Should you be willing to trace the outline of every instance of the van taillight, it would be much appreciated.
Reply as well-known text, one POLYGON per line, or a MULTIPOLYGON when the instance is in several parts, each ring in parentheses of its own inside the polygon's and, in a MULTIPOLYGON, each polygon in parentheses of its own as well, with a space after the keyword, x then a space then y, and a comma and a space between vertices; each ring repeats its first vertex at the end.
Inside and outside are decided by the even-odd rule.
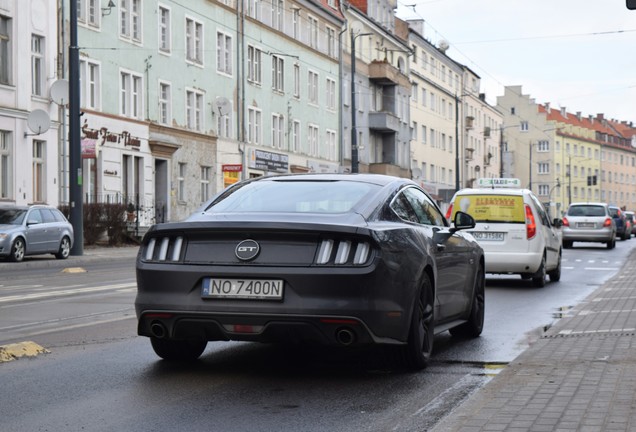
POLYGON ((526 219, 526 223, 527 239, 532 239, 536 234, 536 225, 535 218, 529 205, 525 204, 526 219))
POLYGON ((453 204, 451 204, 448 209, 446 215, 446 219, 450 221, 453 209, 453 204))
POLYGON ((610 227, 612 224, 612 219, 610 218, 606 218, 606 219, 603 224, 603 227, 610 227))

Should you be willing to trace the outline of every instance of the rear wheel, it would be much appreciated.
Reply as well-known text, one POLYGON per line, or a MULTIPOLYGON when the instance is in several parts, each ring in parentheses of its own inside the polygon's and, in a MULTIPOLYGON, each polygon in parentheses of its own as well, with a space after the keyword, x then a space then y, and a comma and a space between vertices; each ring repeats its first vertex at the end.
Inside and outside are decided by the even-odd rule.
POLYGON ((485 281, 483 269, 480 267, 475 277, 473 298, 471 308, 470 316, 467 322, 457 327, 451 328, 449 331, 453 337, 468 338, 474 338, 479 336, 482 332, 484 323, 485 307, 485 281))
POLYGON ((70 239, 66 236, 61 239, 59 250, 54 256, 58 259, 67 259, 70 254, 70 239))
POLYGON ((573 242, 568 240, 564 241, 563 242, 563 248, 566 249, 572 248, 573 242))
POLYGON ((431 281, 426 276, 420 291, 414 302, 408 338, 407 345, 399 347, 399 360, 401 365, 409 369, 413 369, 418 370, 426 367, 430 359, 433 350, 434 330, 434 296, 431 281))
POLYGON ((10 256, 9 254, 9 259, 14 262, 21 262, 24 258, 26 251, 25 241, 21 238, 16 238, 13 243, 11 247, 10 256))
POLYGON ((615 238, 605 244, 607 245, 607 249, 613 249, 615 246, 615 238))
POLYGON ((160 339, 151 336, 151 344, 153 349, 158 356, 169 361, 193 361, 199 358, 207 346, 207 340, 199 341, 160 339))
POLYGON ((561 268, 562 254, 563 253, 559 252, 557 267, 553 270, 547 273, 549 277, 551 282, 557 282, 560 280, 561 274, 561 268))
POLYGON ((543 256, 542 259, 540 266, 537 272, 533 275, 532 280, 533 286, 538 287, 544 287, 546 282, 545 281, 546 277, 545 256, 543 256))

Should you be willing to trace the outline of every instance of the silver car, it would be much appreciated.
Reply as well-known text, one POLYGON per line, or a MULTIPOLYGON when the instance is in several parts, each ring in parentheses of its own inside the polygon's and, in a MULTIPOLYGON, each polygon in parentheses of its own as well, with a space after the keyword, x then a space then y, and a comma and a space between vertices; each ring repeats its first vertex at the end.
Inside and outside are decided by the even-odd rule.
POLYGON ((616 229, 616 225, 611 215, 608 204, 597 202, 582 202, 580 203, 572 203, 563 219, 562 234, 564 248, 571 248, 574 242, 598 242, 605 243, 608 249, 615 248, 616 229))
POLYGON ((59 259, 65 259, 69 256, 73 241, 73 226, 57 208, 41 205, 33 206, 22 206, 0 207, 0 256, 16 262, 22 261, 26 255, 46 254, 50 253, 59 259))

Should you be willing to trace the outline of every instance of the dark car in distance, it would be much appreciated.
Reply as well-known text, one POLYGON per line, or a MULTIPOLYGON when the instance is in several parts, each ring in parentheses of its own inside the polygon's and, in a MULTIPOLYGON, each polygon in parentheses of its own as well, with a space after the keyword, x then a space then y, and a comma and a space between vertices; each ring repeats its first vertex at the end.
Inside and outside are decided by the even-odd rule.
POLYGON ((475 227, 474 218, 459 211, 451 227, 434 201, 414 181, 374 174, 293 174, 245 180, 227 188, 185 221, 155 225, 145 234, 137 260, 138 291, 135 302, 139 335, 148 336, 157 355, 166 360, 194 360, 202 354, 208 341, 251 341, 295 344, 308 343, 340 347, 381 346, 399 366, 418 370, 427 364, 433 347, 434 334, 448 330, 457 337, 479 337, 484 321, 484 253, 472 236, 462 231, 475 227))
POLYGON ((622 240, 626 240, 631 238, 631 227, 628 232, 628 222, 626 218, 622 209, 617 206, 609 205, 610 214, 614 220, 616 227, 616 236, 622 240))

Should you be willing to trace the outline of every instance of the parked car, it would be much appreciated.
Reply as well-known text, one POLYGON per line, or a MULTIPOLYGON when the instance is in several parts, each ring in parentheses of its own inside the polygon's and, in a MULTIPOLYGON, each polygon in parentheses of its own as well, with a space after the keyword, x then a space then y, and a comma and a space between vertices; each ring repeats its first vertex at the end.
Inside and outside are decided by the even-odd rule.
POLYGON ((65 259, 69 256, 73 241, 73 227, 61 212, 53 207, 41 205, 21 206, 0 207, 0 256, 16 262, 22 261, 26 255, 53 254, 59 259, 65 259))
POLYGON ((202 355, 208 341, 247 341, 320 344, 345 347, 383 345, 402 366, 415 369, 425 367, 432 350, 434 334, 448 330, 455 336, 476 337, 482 332, 484 316, 484 257, 482 248, 465 230, 475 227, 470 215, 458 212, 451 227, 436 204, 416 183, 406 179, 370 174, 294 174, 262 177, 239 182, 218 195, 185 221, 153 225, 144 237, 137 260, 138 291, 135 302, 139 334, 149 337, 156 355, 167 360, 192 360, 202 355))
POLYGON ((605 243, 608 249, 613 249, 615 246, 615 241, 617 233, 615 220, 612 218, 609 207, 606 203, 596 202, 580 202, 570 204, 567 211, 562 220, 563 248, 571 248, 574 242, 598 242, 605 243))
POLYGON ((616 227, 616 236, 624 240, 631 238, 631 227, 628 231, 628 222, 622 210, 617 206, 609 205, 610 214, 614 220, 616 227))
POLYGON ((530 190, 521 188, 519 179, 502 179, 486 178, 477 180, 480 187, 463 189, 455 193, 447 213, 447 218, 451 218, 460 210, 471 214, 476 221, 476 227, 470 232, 484 249, 486 257, 485 272, 495 274, 518 274, 524 279, 531 279, 534 286, 541 287, 545 285, 546 273, 553 282, 559 281, 561 276, 562 246, 561 232, 556 225, 551 222, 542 204, 530 190))
POLYGON ((635 212, 631 211, 625 211, 624 213, 626 218, 629 223, 631 228, 630 232, 630 236, 632 235, 636 235, 635 212))

